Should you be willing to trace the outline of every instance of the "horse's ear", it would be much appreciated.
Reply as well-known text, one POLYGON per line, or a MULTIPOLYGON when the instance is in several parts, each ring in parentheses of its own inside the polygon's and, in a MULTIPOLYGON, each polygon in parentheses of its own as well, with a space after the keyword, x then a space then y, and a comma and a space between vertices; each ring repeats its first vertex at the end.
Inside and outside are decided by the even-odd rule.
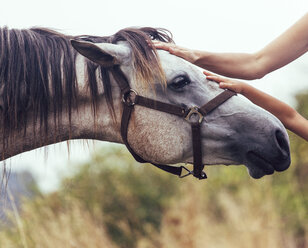
POLYGON ((121 45, 106 43, 94 43, 86 41, 76 40, 72 39, 71 42, 72 45, 78 52, 92 61, 99 64, 104 67, 112 67, 110 66, 121 64, 122 61, 129 56, 129 52, 130 52, 128 47, 121 45))

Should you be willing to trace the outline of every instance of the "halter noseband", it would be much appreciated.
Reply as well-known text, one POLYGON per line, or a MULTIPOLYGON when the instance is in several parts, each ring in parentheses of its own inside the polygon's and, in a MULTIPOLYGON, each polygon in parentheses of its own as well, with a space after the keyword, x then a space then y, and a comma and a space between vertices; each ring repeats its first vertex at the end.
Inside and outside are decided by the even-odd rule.
POLYGON ((237 93, 229 90, 226 90, 205 104, 201 107, 194 106, 188 109, 175 105, 158 101, 138 95, 136 91, 130 88, 128 80, 122 71, 121 71, 119 66, 114 66, 111 71, 121 90, 123 106, 121 125, 121 134, 123 141, 127 148, 135 159, 137 162, 144 163, 150 162, 145 160, 137 154, 134 151, 128 143, 127 134, 130 117, 135 105, 139 105, 145 107, 181 117, 190 123, 192 132, 193 154, 193 170, 191 171, 184 166, 179 167, 154 163, 150 163, 159 168, 167 172, 177 175, 182 178, 192 174, 195 178, 202 179, 208 178, 203 170, 205 165, 202 162, 201 128, 201 124, 204 116, 205 116, 237 93), (188 173, 182 175, 183 168, 188 173), (193 116, 199 117, 197 121, 195 117, 193 118, 193 116))

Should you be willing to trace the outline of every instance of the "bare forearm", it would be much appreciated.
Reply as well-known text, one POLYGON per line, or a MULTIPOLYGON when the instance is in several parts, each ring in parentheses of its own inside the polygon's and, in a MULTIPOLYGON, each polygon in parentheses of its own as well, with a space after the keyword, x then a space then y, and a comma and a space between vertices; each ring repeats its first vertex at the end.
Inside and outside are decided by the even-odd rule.
POLYGON ((294 115, 295 111, 295 110, 288 105, 281 101, 257 89, 247 84, 245 84, 242 89, 242 90, 241 94, 257 105, 265 109, 273 114, 283 122, 286 119, 290 118, 290 116, 294 115))
POLYGON ((214 72, 223 75, 230 77, 245 79, 255 79, 260 78, 264 76, 262 69, 262 66, 260 66, 259 61, 264 61, 259 59, 259 54, 237 53, 213 53, 209 52, 190 49, 178 46, 172 43, 166 43, 157 41, 153 41, 152 45, 157 49, 161 49, 165 50, 190 62, 200 67, 214 72))
POLYGON ((261 78, 265 75, 273 71, 282 67, 296 59, 308 51, 308 13, 297 22, 278 37, 258 52, 250 54, 242 53, 214 53, 199 51, 195 51, 195 64, 203 68, 225 76, 236 78, 249 79, 254 79, 261 78))
POLYGON ((294 118, 298 113, 291 107, 285 103, 251 86, 247 84, 245 84, 241 93, 247 98, 254 103, 259 106, 268 111, 277 117, 284 125, 284 126, 292 131, 294 131, 292 125, 293 125, 292 121, 294 118))
POLYGON ((243 88, 242 94, 254 103, 259 106, 268 111, 274 115, 282 122, 285 127, 299 136, 308 141, 308 120, 301 116, 298 112, 288 105, 273 97, 248 85, 243 88))
POLYGON ((239 53, 214 53, 203 51, 194 51, 196 60, 193 62, 198 66, 216 73, 229 77, 235 78, 239 78, 249 80, 261 78, 264 76, 261 65, 258 63, 258 59, 257 54, 239 53))
POLYGON ((299 136, 303 138, 307 141, 308 141, 308 120, 306 119, 298 113, 296 112, 292 119, 291 118, 288 122, 288 126, 285 127, 299 136))

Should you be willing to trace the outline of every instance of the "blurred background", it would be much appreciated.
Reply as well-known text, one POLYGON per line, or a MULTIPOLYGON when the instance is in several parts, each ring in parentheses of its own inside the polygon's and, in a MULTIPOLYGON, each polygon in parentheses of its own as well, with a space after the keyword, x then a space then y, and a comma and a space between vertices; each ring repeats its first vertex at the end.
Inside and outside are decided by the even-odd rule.
MULTIPOLYGON (((161 173, 154 168, 134 162, 124 146, 101 142, 72 142, 69 154, 65 143, 49 146, 47 156, 44 148, 16 156, 6 161, 9 178, 6 192, 1 193, 0 210, 0 247, 197 247, 308 247, 308 144, 290 133, 292 155, 292 165, 287 171, 257 180, 250 179, 245 168, 215 166, 206 169, 209 179, 205 181, 199 181, 189 178, 183 180, 161 173)), ((177 44, 197 49, 221 52, 255 52, 280 34, 307 12, 308 2, 300 0, 262 0, 256 1, 246 0, 184 1, 98 1, 37 1, 33 0, 21 1, 13 0, 0 3, 0 26, 7 26, 11 28, 48 27, 67 34, 111 35, 120 29, 131 26, 147 26, 167 28, 171 31, 177 44)), ((308 54, 262 79, 250 82, 256 87, 273 95, 294 107, 307 118, 308 114, 308 54)))

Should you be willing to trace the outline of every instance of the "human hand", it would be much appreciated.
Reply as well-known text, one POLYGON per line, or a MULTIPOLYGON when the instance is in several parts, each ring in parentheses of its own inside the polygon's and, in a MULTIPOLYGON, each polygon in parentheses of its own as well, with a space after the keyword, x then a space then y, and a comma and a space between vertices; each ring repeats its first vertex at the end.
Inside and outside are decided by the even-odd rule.
POLYGON ((195 63, 197 59, 197 55, 195 51, 190 49, 178 46, 173 43, 168 43, 155 40, 152 41, 153 46, 157 49, 161 49, 167 51, 171 54, 178 56, 194 64, 195 63))
POLYGON ((243 93, 244 90, 247 85, 247 84, 241 81, 224 77, 217 75, 214 74, 207 71, 202 72, 205 74, 207 79, 210 80, 214 81, 218 83, 220 88, 224 89, 228 89, 233 91, 237 93, 243 93))

